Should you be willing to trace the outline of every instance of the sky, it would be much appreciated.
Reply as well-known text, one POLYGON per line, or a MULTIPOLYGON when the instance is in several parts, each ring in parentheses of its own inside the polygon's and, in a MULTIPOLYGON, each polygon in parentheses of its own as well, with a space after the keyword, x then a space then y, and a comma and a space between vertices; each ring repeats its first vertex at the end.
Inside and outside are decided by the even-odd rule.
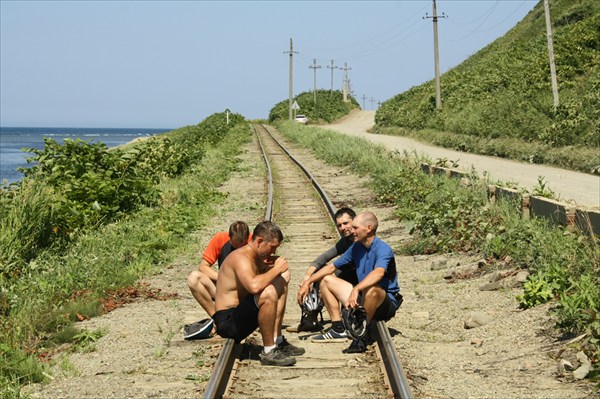
MULTIPOLYGON (((333 75, 333 89, 341 90, 346 65, 352 93, 365 110, 377 109, 377 104, 433 78, 435 73, 432 17, 433 0, 395 1, 23 1, 0 0, 0 126, 21 127, 175 128, 198 123, 211 114, 229 109, 249 119, 267 118, 272 107, 289 96, 289 48, 293 39, 293 95, 313 90, 314 84, 319 89, 330 89, 333 75)), ((447 71, 510 30, 537 4, 539 0, 437 0, 440 72, 447 71)))

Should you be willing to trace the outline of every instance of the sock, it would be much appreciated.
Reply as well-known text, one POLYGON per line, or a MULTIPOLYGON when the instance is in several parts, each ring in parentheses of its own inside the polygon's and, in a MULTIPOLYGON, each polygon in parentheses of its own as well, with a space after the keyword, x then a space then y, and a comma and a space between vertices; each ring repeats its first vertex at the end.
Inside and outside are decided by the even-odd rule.
POLYGON ((281 344, 282 342, 283 344, 283 335, 282 337, 281 335, 276 338, 275 343, 277 346, 281 344))
POLYGON ((341 320, 339 321, 332 321, 332 329, 336 332, 340 333, 344 332, 345 328, 344 330, 343 322, 341 320))
POLYGON ((273 345, 269 346, 264 346, 264 353, 266 354, 270 352, 271 351, 276 348, 276 345, 273 345))

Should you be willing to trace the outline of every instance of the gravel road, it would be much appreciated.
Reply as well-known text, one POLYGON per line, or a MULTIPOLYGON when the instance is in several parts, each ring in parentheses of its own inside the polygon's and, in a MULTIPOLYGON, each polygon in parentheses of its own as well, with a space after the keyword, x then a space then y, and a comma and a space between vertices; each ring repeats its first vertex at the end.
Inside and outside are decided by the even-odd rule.
POLYGON ((395 150, 426 155, 429 159, 446 159, 459 162, 459 169, 469 171, 473 166, 481 176, 484 171, 489 173, 490 178, 494 181, 515 182, 521 187, 529 190, 538 185, 538 177, 542 176, 550 189, 559 197, 560 201, 591 209, 600 208, 600 176, 582 173, 549 166, 530 164, 493 157, 456 151, 426 144, 406 137, 372 134, 367 131, 374 126, 375 111, 357 111, 353 112, 345 118, 333 124, 320 126, 346 134, 363 138, 395 150))

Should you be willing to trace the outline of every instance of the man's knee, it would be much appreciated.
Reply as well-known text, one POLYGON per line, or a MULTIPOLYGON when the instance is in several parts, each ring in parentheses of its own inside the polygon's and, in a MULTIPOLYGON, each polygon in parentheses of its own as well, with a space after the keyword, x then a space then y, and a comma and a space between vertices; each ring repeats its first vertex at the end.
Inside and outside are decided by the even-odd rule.
POLYGON ((188 275, 187 282, 189 288, 191 289, 195 289, 200 282, 201 277, 202 273, 198 270, 194 270, 188 275))
POLYGON ((386 291, 380 287, 374 286, 363 292, 363 299, 364 303, 373 303, 378 306, 382 303, 386 296, 386 291))
POLYGON ((263 306, 264 304, 271 303, 276 303, 279 297, 278 291, 277 290, 274 285, 271 284, 265 288, 260 294, 258 303, 259 307, 263 306))

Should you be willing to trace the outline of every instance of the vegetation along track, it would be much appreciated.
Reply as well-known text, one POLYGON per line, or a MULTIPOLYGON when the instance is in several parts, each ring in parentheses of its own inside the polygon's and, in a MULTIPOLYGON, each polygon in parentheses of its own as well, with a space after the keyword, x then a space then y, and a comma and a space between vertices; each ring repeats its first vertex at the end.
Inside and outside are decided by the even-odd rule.
MULTIPOLYGON (((287 333, 286 338, 294 344, 305 348, 306 352, 293 367, 262 367, 257 357, 262 349, 262 341, 257 331, 248 337, 243 345, 235 345, 232 340, 226 340, 204 394, 206 398, 223 397, 268 397, 303 398, 313 395, 320 397, 380 397, 391 396, 405 398, 413 397, 385 323, 379 322, 374 329, 377 344, 362 354, 342 354, 341 350, 350 342, 319 344, 308 341, 310 333, 287 333)), ((284 233, 284 242, 279 251, 288 261, 292 275, 284 325, 296 325, 300 319, 300 309, 296 302, 296 292, 301 278, 309 263, 325 249, 336 242, 338 236, 331 218, 335 211, 331 202, 307 169, 298 163, 293 157, 272 135, 273 128, 265 125, 255 125, 255 130, 264 153, 269 177, 269 194, 273 193, 273 203, 269 199, 264 219, 271 219, 279 225, 284 233)))

